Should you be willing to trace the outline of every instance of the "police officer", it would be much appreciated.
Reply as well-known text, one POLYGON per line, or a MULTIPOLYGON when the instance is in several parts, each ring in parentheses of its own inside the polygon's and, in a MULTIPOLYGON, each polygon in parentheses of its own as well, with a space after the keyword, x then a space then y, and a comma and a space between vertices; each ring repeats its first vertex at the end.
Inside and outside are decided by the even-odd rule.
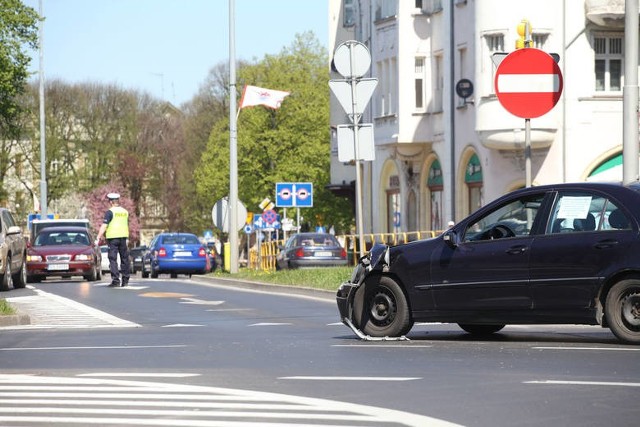
POLYGON ((119 205, 120 194, 111 192, 107 196, 111 206, 105 213, 103 222, 100 227, 97 238, 98 244, 105 236, 108 246, 108 256, 112 281, 109 287, 122 286, 127 286, 130 276, 130 267, 127 240, 129 236, 128 211, 119 205), (117 262, 118 254, 120 257, 120 268, 119 270, 117 262), (122 276, 122 281, 120 281, 120 272, 122 276))

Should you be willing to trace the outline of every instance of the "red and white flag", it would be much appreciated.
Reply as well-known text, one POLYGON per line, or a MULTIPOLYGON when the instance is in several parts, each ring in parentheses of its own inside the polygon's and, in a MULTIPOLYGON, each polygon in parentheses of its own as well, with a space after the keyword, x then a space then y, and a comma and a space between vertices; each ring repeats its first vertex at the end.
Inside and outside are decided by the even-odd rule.
POLYGON ((278 109, 285 97, 289 95, 289 92, 268 89, 246 85, 244 88, 239 109, 252 106, 261 105, 274 109, 278 109))

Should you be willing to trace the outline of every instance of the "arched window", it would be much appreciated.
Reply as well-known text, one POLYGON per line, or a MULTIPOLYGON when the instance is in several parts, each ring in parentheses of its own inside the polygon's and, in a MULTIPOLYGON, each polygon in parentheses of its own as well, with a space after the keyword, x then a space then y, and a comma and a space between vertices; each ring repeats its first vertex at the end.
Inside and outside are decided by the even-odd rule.
POLYGON ((439 160, 434 160, 429 169, 427 180, 427 187, 429 191, 430 198, 429 221, 428 227, 432 230, 440 230, 444 229, 443 222, 443 179, 441 166, 439 160))
POLYGON ((475 153, 470 157, 465 170, 465 182, 468 193, 468 213, 472 213, 482 206, 482 195, 483 179, 481 163, 477 155, 475 153))

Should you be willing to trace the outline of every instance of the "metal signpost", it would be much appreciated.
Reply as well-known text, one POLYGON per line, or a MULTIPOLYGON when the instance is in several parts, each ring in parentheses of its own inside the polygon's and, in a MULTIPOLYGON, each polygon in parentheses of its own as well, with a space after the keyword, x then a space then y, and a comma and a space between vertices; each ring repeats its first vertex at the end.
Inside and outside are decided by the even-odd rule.
POLYGON ((329 81, 329 87, 345 110, 353 125, 340 126, 338 134, 339 160, 344 162, 355 161, 356 173, 356 222, 360 256, 364 256, 365 252, 363 229, 361 161, 367 161, 374 160, 374 150, 373 129, 372 125, 360 126, 360 119, 377 85, 377 78, 362 78, 369 69, 371 64, 371 56, 366 46, 360 42, 351 40, 340 44, 334 52, 333 64, 338 73, 343 76, 345 80, 333 80, 329 81), (346 144, 354 148, 340 150, 340 146, 346 144))

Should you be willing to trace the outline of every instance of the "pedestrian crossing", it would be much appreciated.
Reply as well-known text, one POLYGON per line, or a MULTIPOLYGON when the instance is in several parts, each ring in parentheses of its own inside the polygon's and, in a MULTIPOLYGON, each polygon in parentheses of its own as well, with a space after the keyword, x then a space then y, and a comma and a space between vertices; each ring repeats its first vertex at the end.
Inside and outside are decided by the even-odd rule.
MULTIPOLYGON (((97 373, 71 377, 59 377, 36 375, 0 374, 0 425, 55 425, 187 426, 266 427, 270 426, 289 427, 312 426, 335 427, 358 426, 455 426, 444 421, 399 411, 336 401, 264 392, 182 384, 171 382, 159 382, 157 376, 149 375, 154 381, 130 380, 131 373, 124 375, 130 379, 115 379, 116 374, 103 374, 97 373)), ((167 378, 180 378, 167 373, 167 378)))

